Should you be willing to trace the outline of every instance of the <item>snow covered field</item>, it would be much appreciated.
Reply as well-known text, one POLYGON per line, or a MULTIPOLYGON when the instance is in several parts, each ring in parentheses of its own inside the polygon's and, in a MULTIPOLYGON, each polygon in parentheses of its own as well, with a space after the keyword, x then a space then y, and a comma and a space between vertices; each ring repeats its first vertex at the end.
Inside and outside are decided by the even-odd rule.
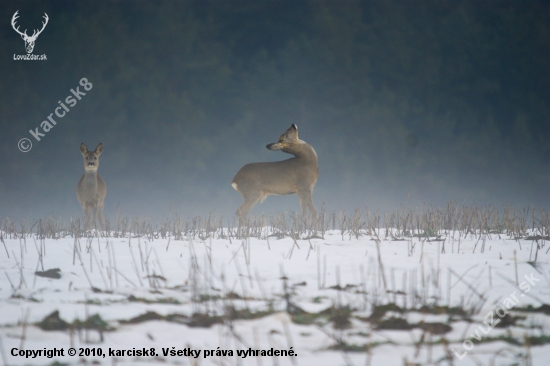
POLYGON ((330 228, 316 235, 301 233, 286 235, 268 225, 245 240, 222 228, 211 230, 162 235, 117 235, 93 232, 79 238, 61 231, 52 238, 3 231, 0 246, 0 349, 4 365, 88 364, 265 365, 549 365, 550 348, 550 272, 547 224, 532 225, 519 236, 509 230, 459 229, 442 230, 371 229, 372 221, 365 220, 366 225, 349 225, 347 229, 330 228), (77 355, 67 354, 72 346, 77 355))

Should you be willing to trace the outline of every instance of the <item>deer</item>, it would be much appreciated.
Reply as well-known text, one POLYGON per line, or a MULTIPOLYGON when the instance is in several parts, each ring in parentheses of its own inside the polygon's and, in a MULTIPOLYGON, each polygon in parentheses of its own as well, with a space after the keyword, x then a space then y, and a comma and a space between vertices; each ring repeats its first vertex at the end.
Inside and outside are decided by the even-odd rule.
POLYGON ((45 21, 42 24, 42 29, 38 30, 34 30, 32 35, 30 36, 27 35, 27 29, 23 32, 19 31, 19 26, 16 27, 16 20, 19 16, 17 10, 14 14, 11 21, 12 28, 21 36, 25 43, 26 52, 29 54, 33 52, 35 44, 37 38, 45 28, 49 20, 48 16, 45 12, 44 17, 45 21))
POLYGON ((317 212, 312 197, 312 192, 319 176, 318 157, 312 146, 298 138, 298 127, 293 123, 279 138, 278 142, 268 144, 265 148, 275 151, 279 150, 295 156, 286 160, 271 162, 259 162, 246 164, 237 172, 232 181, 232 186, 245 199, 241 206, 237 209, 236 214, 242 222, 250 211, 258 201, 263 202, 268 195, 285 195, 298 194, 302 214, 307 215, 306 210, 316 220, 317 212))
POLYGON ((85 227, 88 228, 93 222, 95 227, 98 223, 102 229, 104 224, 103 217, 104 202, 106 195, 106 184, 98 172, 99 162, 99 157, 103 150, 103 143, 99 144, 94 151, 89 151, 85 144, 81 142, 80 149, 84 159, 84 166, 85 172, 78 182, 76 192, 78 200, 85 214, 85 227))

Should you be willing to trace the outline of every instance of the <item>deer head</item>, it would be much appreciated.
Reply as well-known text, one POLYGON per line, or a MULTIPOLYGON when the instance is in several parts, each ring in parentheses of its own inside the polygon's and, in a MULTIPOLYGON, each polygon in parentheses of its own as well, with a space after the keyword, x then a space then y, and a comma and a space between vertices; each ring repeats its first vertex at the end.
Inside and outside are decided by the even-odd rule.
POLYGON ((45 13, 44 17, 46 22, 42 22, 42 29, 38 30, 34 30, 32 35, 30 36, 27 35, 26 30, 23 32, 19 31, 19 25, 16 29, 16 20, 19 16, 18 15, 18 10, 13 16, 11 23, 14 30, 19 34, 20 34, 25 43, 25 47, 28 54, 32 53, 35 45, 35 42, 40 33, 43 31, 47 24, 49 19, 46 13, 45 13))

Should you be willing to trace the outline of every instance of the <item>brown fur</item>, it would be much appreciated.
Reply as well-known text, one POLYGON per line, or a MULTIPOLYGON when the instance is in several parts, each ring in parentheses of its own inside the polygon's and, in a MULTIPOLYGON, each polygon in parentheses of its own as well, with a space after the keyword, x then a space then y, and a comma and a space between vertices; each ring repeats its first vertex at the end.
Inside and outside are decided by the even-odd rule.
POLYGON ((242 167, 232 180, 232 186, 244 197, 244 202, 235 213, 242 219, 245 218, 250 210, 258 201, 262 202, 269 195, 288 195, 297 193, 302 211, 305 215, 307 210, 316 219, 317 213, 312 198, 312 192, 319 175, 317 155, 313 147, 298 138, 298 129, 294 123, 287 131, 280 136, 277 143, 268 144, 266 147, 271 150, 279 150, 294 155, 294 157, 283 161, 250 163, 242 167))
POLYGON ((103 150, 103 143, 99 144, 94 151, 89 151, 84 143, 81 143, 80 149, 84 159, 84 164, 85 172, 82 176, 77 185, 77 198, 85 214, 85 228, 94 227, 94 224, 99 224, 102 229, 104 224, 103 217, 104 202, 106 195, 106 185, 99 173, 97 172, 99 165, 99 156, 103 150))

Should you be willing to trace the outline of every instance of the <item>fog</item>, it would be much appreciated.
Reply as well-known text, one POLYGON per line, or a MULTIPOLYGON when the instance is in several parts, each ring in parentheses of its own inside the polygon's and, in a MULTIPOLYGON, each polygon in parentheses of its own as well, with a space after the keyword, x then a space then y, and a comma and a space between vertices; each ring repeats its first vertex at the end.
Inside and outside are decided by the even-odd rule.
MULTIPOLYGON (((358 208, 384 211, 421 205, 441 206, 452 200, 462 204, 550 208, 550 7, 548 2, 347 1, 343 2, 301 1, 199 1, 119 2, 11 1, 0 8, 0 216, 17 219, 55 214, 63 218, 82 216, 75 189, 84 170, 79 146, 82 141, 91 149, 104 142, 99 171, 107 185, 105 215, 164 217, 170 215, 196 216, 211 213, 231 218, 243 199, 230 185, 233 175, 247 162, 284 160, 292 156, 265 148, 295 122, 301 139, 312 145, 318 153, 320 176, 312 196, 318 209, 352 211, 358 208), (33 55, 46 55, 47 61, 13 60, 26 53, 24 42, 9 23, 18 9, 20 31, 40 29, 46 12, 50 20, 36 40, 33 55), (32 150, 23 153, 17 146, 22 137, 32 141, 32 150), (47 133, 40 125, 50 117, 56 122, 47 133), (61 119, 56 113, 62 102, 68 109, 61 119)), ((299 210, 298 197, 294 196, 271 196, 253 208, 255 214, 299 210)))

